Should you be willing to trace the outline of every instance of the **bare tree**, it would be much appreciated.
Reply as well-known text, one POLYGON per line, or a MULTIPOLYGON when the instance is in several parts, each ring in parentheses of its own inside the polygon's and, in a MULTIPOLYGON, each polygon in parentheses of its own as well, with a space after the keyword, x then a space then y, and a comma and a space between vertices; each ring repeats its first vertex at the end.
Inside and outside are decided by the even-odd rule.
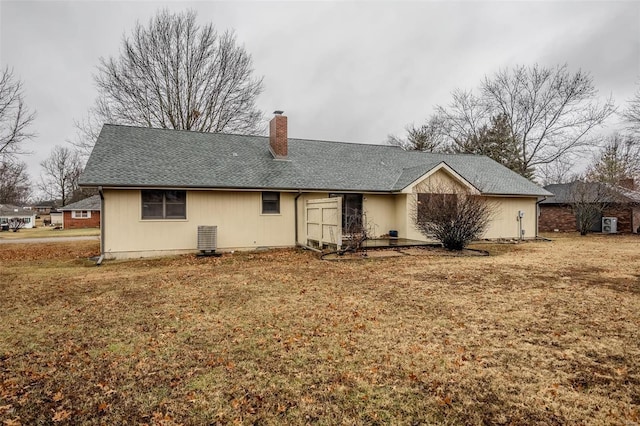
POLYGON ((569 194, 570 205, 576 219, 576 225, 581 235, 585 235, 597 226, 604 212, 610 205, 614 203, 617 197, 614 191, 606 184, 598 182, 591 182, 584 180, 578 180, 570 184, 569 190, 569 194))
POLYGON ((601 125, 615 110, 612 99, 600 104, 596 99, 597 93, 590 75, 581 71, 570 73, 566 65, 549 68, 534 65, 529 67, 521 66, 500 71, 481 82, 478 96, 472 92, 454 91, 452 104, 448 107, 436 107, 437 114, 446 119, 448 136, 452 144, 460 146, 473 137, 478 137, 483 126, 489 127, 491 117, 503 116, 512 138, 520 143, 518 167, 514 170, 525 175, 538 167, 567 157, 592 145, 591 135, 593 130, 601 125))
MULTIPOLYGON (((130 37, 123 38, 123 46, 119 57, 102 58, 95 79, 100 94, 91 113, 95 116, 94 123, 89 119, 80 124, 80 128, 107 121, 114 123, 205 132, 258 133, 263 127, 262 113, 255 104, 256 98, 262 91, 262 78, 253 77, 252 57, 237 42, 234 32, 218 33, 211 24, 200 27, 196 22, 196 12, 172 13, 164 9, 150 20, 146 28, 138 22, 130 37)), ((97 131, 80 132, 93 137, 97 131)))
POLYGON ((579 175, 573 171, 575 167, 575 160, 568 156, 550 163, 544 164, 538 167, 537 171, 540 181, 543 185, 558 184, 563 184, 572 182, 579 179, 579 175))
POLYGON ((406 138, 401 138, 394 135, 389 135, 387 140, 388 144, 400 147, 409 151, 438 152, 445 149, 444 140, 444 133, 442 129, 443 122, 439 118, 434 116, 426 123, 418 127, 412 124, 405 127, 406 134, 406 138))
POLYGON ((343 254, 350 251, 355 252, 362 250, 364 244, 367 239, 371 238, 374 232, 373 229, 374 225, 367 222, 365 213, 358 209, 353 209, 347 213, 342 230, 342 237, 343 247, 339 254, 343 254))
POLYGON ((484 197, 452 187, 438 187, 434 189, 429 189, 430 193, 418 193, 413 212, 413 221, 417 229, 428 238, 434 238, 442 243, 444 247, 450 250, 461 250, 471 242, 481 237, 488 227, 493 213, 493 205, 484 197))
POLYGON ((633 97, 628 102, 627 108, 621 114, 623 118, 628 125, 629 130, 636 134, 640 136, 640 88, 638 88, 633 97))
POLYGON ((53 199, 60 199, 63 206, 67 204, 78 187, 78 179, 83 169, 81 160, 77 151, 63 146, 57 145, 52 150, 51 155, 40 164, 43 170, 39 187, 47 196, 53 199))
POLYGON ((22 83, 13 76, 13 72, 7 67, 0 72, 0 159, 4 159, 24 152, 21 145, 24 141, 34 136, 34 133, 30 132, 29 128, 35 118, 35 113, 29 111, 24 102, 23 96, 22 83))
POLYGON ((10 230, 14 232, 18 232, 20 229, 24 228, 25 224, 24 219, 16 217, 12 218, 10 218, 8 222, 9 228, 10 230))
POLYGON ((509 127, 508 118, 504 113, 490 118, 490 125, 482 125, 480 129, 459 144, 457 143, 450 148, 452 152, 484 155, 528 178, 532 178, 533 170, 524 168, 522 161, 521 148, 520 141, 512 133, 509 127))
POLYGON ((617 184, 625 179, 629 179, 640 180, 640 141, 629 135, 623 135, 616 133, 605 140, 600 151, 593 158, 587 172, 587 178, 593 181, 617 184))
POLYGON ((93 106, 85 117, 79 120, 74 120, 74 125, 76 132, 74 139, 68 140, 67 142, 74 146, 80 156, 81 156, 86 160, 90 155, 104 123, 118 123, 115 119, 103 116, 93 106))
POLYGON ((15 205, 24 204, 30 196, 31 189, 29 176, 27 172, 27 167, 26 163, 9 158, 0 161, 0 204, 13 204, 15 205))

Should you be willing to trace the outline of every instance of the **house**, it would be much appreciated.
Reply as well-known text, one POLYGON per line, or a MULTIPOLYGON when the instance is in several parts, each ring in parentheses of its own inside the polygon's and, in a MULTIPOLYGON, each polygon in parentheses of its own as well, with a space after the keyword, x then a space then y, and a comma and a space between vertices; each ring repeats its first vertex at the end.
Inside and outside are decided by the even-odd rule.
MULTIPOLYGON (((62 227, 65 229, 90 228, 100 228, 100 215, 101 201, 99 195, 95 195, 64 206, 60 210, 62 213, 62 227)), ((53 223, 53 215, 52 217, 52 225, 53 223)))
POLYGON ((221 251, 329 243, 341 244, 342 230, 339 224, 343 217, 359 215, 373 237, 393 233, 402 238, 424 241, 425 237, 414 228, 411 217, 417 194, 445 185, 464 189, 488 198, 495 207, 491 223, 484 238, 534 238, 537 234, 537 201, 550 193, 487 157, 470 155, 452 155, 405 151, 398 147, 288 138, 287 116, 276 114, 270 123, 269 137, 205 133, 104 124, 80 181, 81 186, 98 189, 102 202, 102 253, 107 258, 123 258, 194 252, 198 248, 198 226, 216 226, 216 248, 221 251))
POLYGON ((4 225, 3 228, 7 228, 13 221, 17 221, 21 224, 20 228, 32 228, 35 226, 36 216, 36 212, 30 209, 25 209, 17 206, 6 204, 0 204, 0 225, 4 225))
POLYGON ((573 182, 564 184, 553 184, 544 187, 555 196, 548 198, 540 202, 539 231, 544 232, 575 232, 578 228, 574 210, 576 203, 587 204, 599 204, 598 210, 602 209, 594 220, 590 231, 597 232, 602 232, 602 218, 611 217, 616 218, 617 226, 616 232, 631 233, 638 233, 640 226, 640 191, 635 190, 633 180, 626 180, 620 185, 611 185, 600 183, 573 182))
POLYGON ((51 211, 51 210, 55 210, 56 206, 58 205, 56 200, 44 200, 46 201, 41 201, 37 203, 38 204, 32 206, 32 209, 39 215, 49 215, 51 211))

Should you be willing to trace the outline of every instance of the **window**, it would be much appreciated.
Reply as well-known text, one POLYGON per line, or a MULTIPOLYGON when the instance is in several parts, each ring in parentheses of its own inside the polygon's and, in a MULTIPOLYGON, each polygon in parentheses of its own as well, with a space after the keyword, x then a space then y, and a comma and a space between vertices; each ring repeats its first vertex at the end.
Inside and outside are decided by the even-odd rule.
POLYGON ((141 190, 142 206, 142 219, 186 219, 186 191, 172 190, 141 190))
POLYGON ((27 217, 23 218, 23 223, 25 223, 26 224, 31 222, 31 218, 27 217))
POLYGON ((83 218, 90 218, 91 216, 91 212, 89 211, 85 211, 73 210, 72 213, 72 218, 76 219, 83 218))
POLYGON ((280 193, 276 192, 262 192, 262 214, 280 214, 280 193))
POLYGON ((457 194, 445 193, 418 193, 418 204, 428 209, 433 209, 437 211, 444 211, 451 212, 456 215, 458 210, 458 199, 457 194))

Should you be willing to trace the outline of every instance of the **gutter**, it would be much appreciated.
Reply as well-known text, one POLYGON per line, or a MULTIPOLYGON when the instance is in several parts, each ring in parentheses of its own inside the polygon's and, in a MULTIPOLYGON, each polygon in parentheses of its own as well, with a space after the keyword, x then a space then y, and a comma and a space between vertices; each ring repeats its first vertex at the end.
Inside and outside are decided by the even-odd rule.
POLYGON ((100 266, 103 261, 105 256, 104 252, 105 248, 105 241, 104 220, 105 222, 104 205, 105 203, 104 198, 103 187, 98 185, 98 190, 100 197, 100 242, 101 254, 96 262, 96 266, 100 266))

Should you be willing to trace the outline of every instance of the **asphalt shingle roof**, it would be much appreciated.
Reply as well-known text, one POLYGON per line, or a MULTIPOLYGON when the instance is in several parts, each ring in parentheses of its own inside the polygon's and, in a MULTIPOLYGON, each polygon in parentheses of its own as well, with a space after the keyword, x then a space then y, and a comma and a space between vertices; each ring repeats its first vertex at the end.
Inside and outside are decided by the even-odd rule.
POLYGON ((398 192, 439 164, 444 162, 485 194, 548 196, 549 192, 485 156, 451 154, 437 154, 403 150, 394 146, 361 144, 288 138, 288 159, 276 161, 269 152, 269 137, 194 132, 112 125, 106 124, 102 130, 80 181, 83 186, 183 187, 190 188, 233 188, 350 191, 373 192, 398 192))
POLYGON ((543 187, 553 194, 553 197, 543 200, 540 204, 572 204, 577 198, 584 201, 589 201, 590 197, 595 202, 620 203, 618 202, 640 203, 640 192, 615 185, 609 185, 602 183, 592 182, 588 183, 574 182, 562 184, 553 184, 543 187), (574 191, 574 186, 578 184, 584 185, 578 188, 574 191))
POLYGON ((0 216, 6 217, 11 216, 32 216, 36 214, 34 211, 30 210, 24 209, 18 206, 7 204, 0 204, 0 216))
POLYGON ((77 210, 92 210, 96 211, 101 209, 101 201, 99 195, 94 195, 62 207, 58 210, 64 211, 77 210))

